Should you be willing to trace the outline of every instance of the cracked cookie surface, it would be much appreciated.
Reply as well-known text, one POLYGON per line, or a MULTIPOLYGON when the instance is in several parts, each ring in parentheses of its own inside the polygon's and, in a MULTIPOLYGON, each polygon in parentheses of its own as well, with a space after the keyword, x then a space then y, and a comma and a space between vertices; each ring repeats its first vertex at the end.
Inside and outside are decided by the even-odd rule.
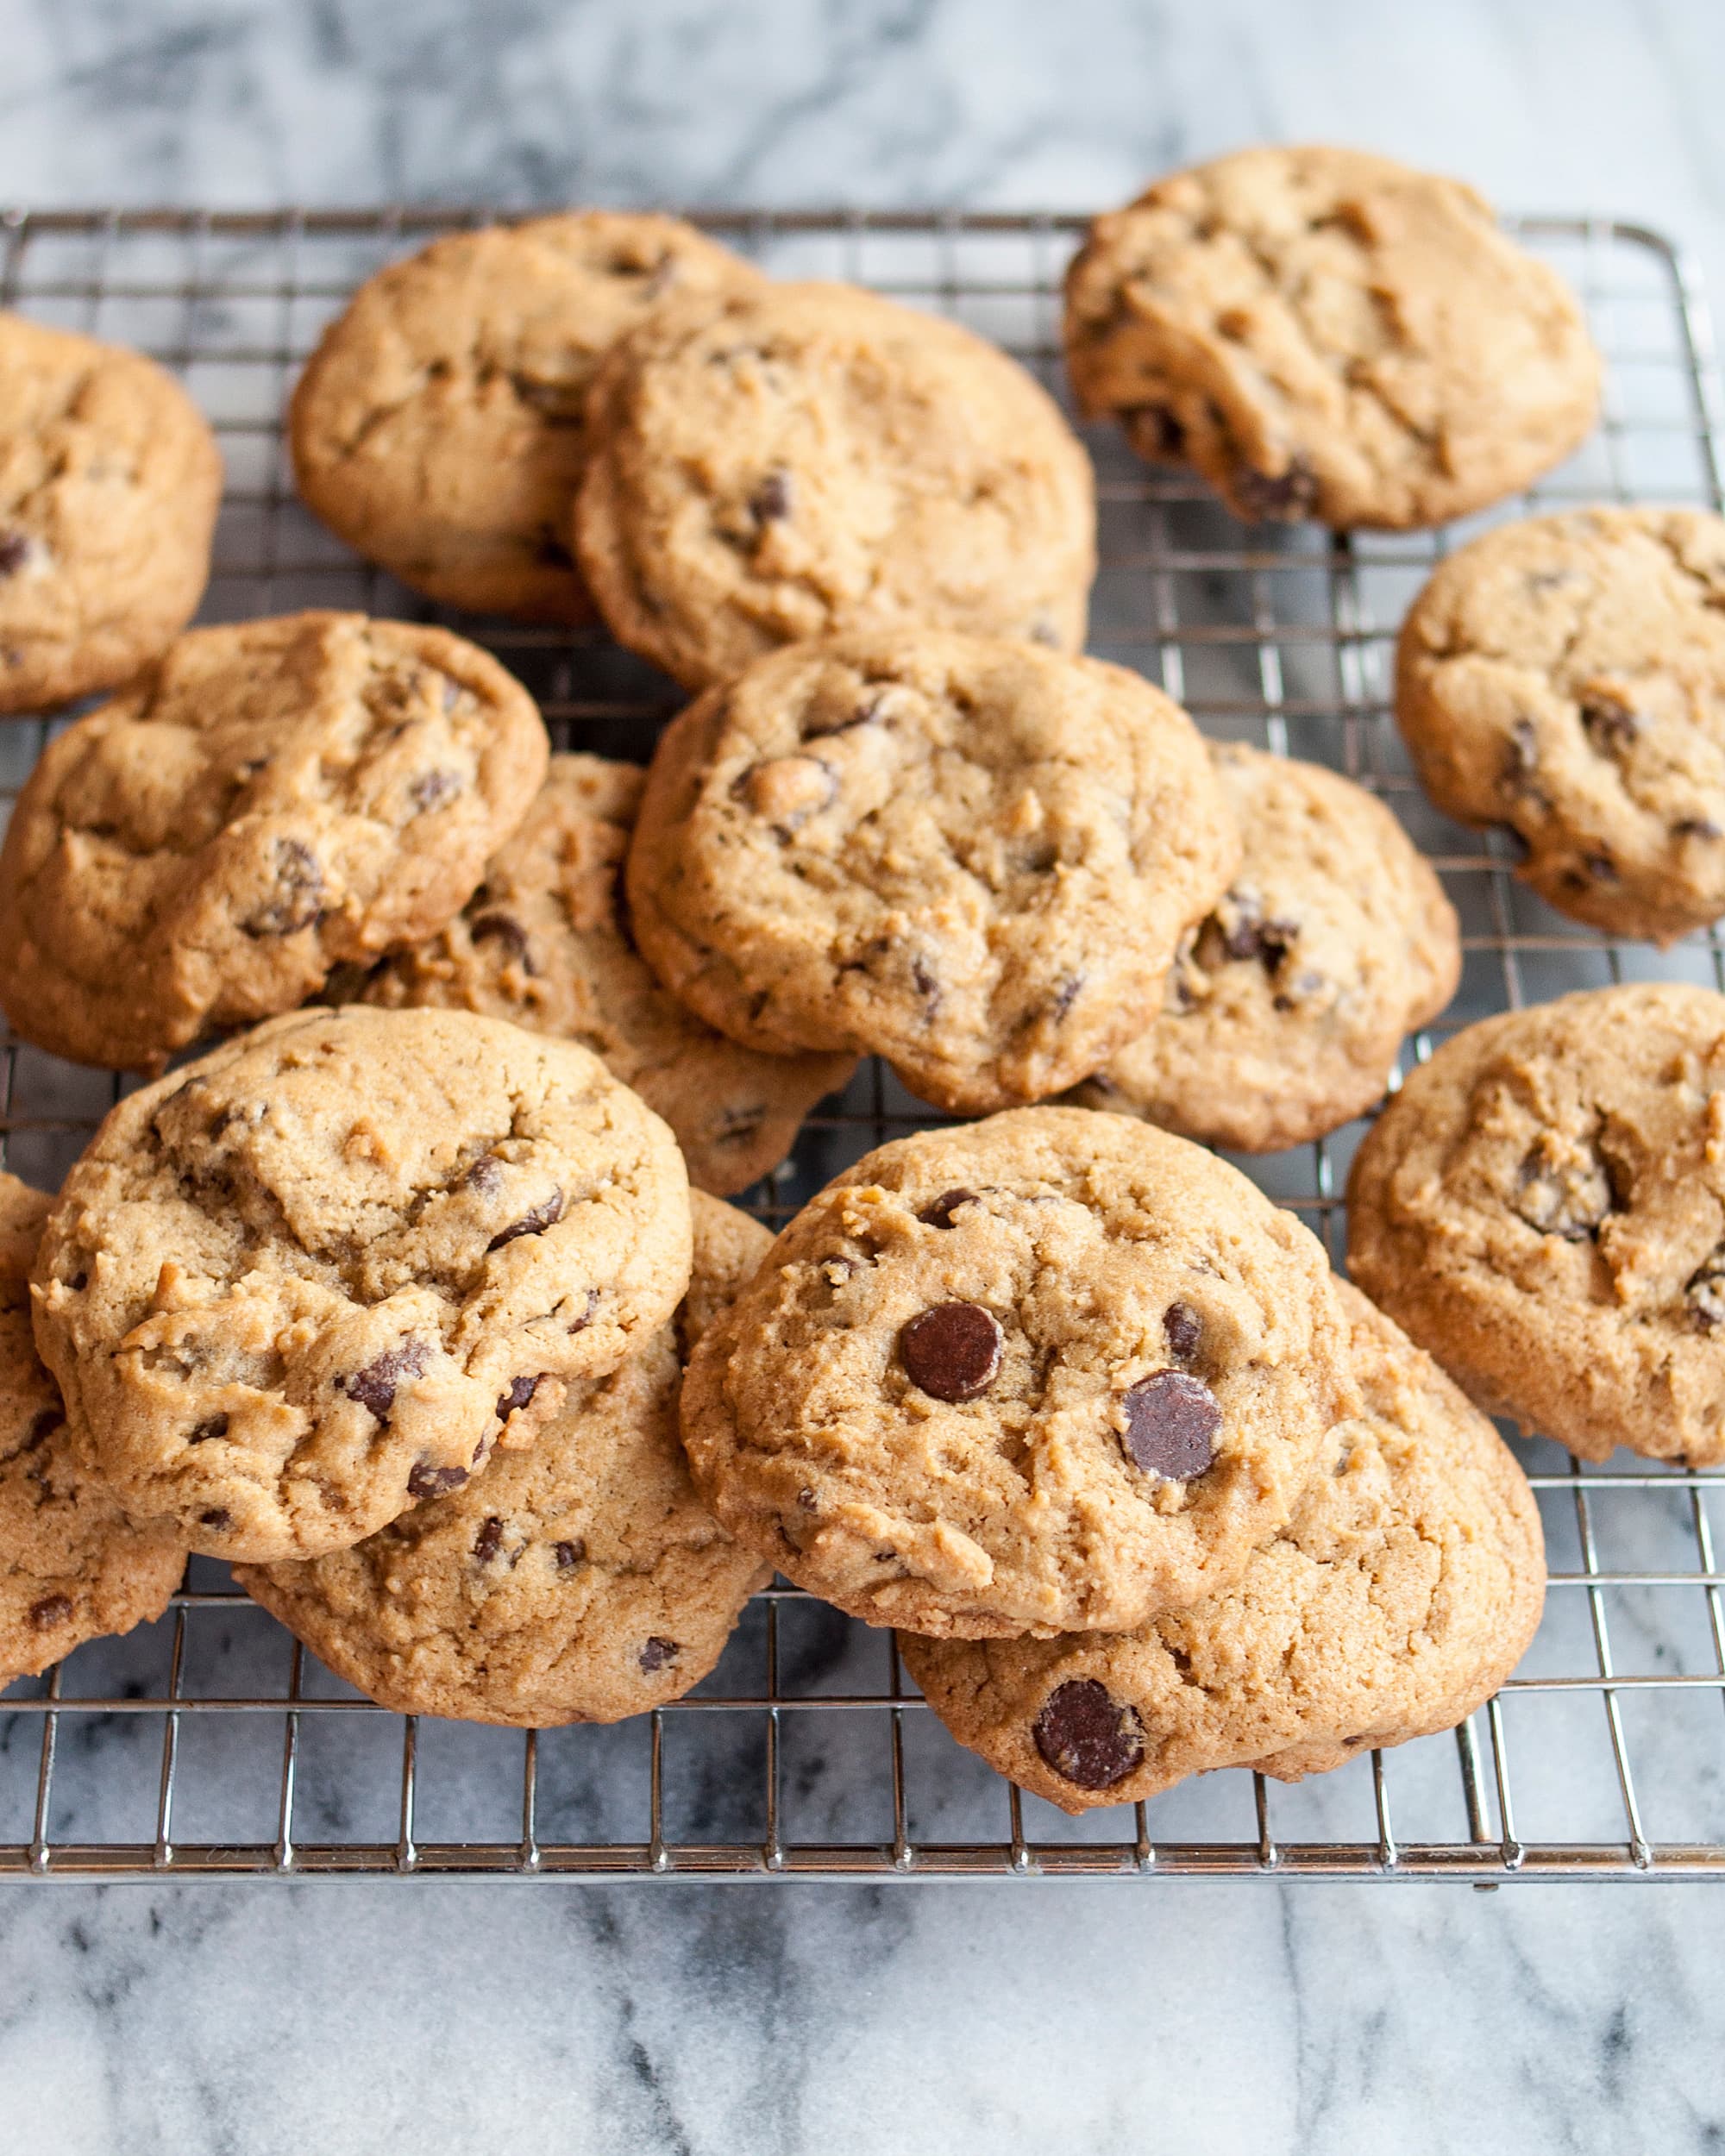
POLYGON ((696 1498, 677 1431, 682 1358, 753 1273, 772 1238, 748 1216, 696 1192, 691 1289, 678 1312, 605 1377, 574 1382, 530 1451, 501 1456, 478 1482, 425 1503, 354 1547, 308 1561, 236 1570, 237 1581, 337 1673, 391 1710, 534 1727, 579 1720, 612 1721, 680 1698, 714 1665, 750 1594, 768 1583, 772 1570, 727 1538, 696 1498))
POLYGON ((1088 458, 1051 398, 1014 360, 961 326, 844 285, 791 283, 726 296, 720 304, 672 303, 612 349, 596 376, 586 417, 593 443, 576 504, 574 534, 580 564, 613 633, 691 688, 727 678, 785 642, 849 630, 895 630, 917 624, 1032 638, 1065 650, 1081 647, 1095 559, 1094 486, 1088 458))
POLYGON ((54 1053, 107 1066, 150 1068, 204 1033, 289 1010, 318 990, 331 968, 430 934, 461 909, 499 839, 520 821, 545 773, 549 744, 532 699, 487 654, 444 630, 345 614, 309 613, 188 633, 132 688, 51 741, 23 788, 0 851, 0 1000, 17 1031, 54 1053))
POLYGON ((389 1006, 428 1006, 470 1009, 582 1043, 671 1125, 697 1185, 723 1196, 742 1189, 787 1156, 806 1111, 846 1083, 855 1063, 846 1054, 762 1054, 715 1031, 662 987, 636 949, 621 892, 624 862, 646 777, 641 768, 580 754, 554 756, 546 781, 523 824, 487 863, 483 881, 461 913, 433 939, 387 959, 341 997, 389 1006))
POLYGON ((129 1507, 142 1516, 175 1519, 199 1551, 260 1562, 316 1554, 361 1539, 423 1498, 461 1487, 496 1446, 530 1444, 568 1382, 613 1368, 675 1307, 689 1277, 687 1175, 668 1129, 583 1048, 468 1013, 349 1008, 281 1017, 120 1101, 68 1177, 47 1226, 34 1272, 35 1332, 74 1426, 129 1507))
POLYGON ((630 853, 627 886, 637 938, 660 977, 714 1026, 768 1051, 798 1048, 882 1054, 912 1089, 945 1107, 977 1113, 1062 1090, 1094 1069, 1153 1009, 1182 930, 1218 897, 1238 856, 1238 837, 1196 731, 1181 710, 1134 673, 999 639, 925 630, 800 645, 760 661, 726 688, 712 690, 672 724, 656 751, 630 853))
POLYGON ((1596 418, 1600 366, 1575 300, 1553 271, 1508 241, 1478 195, 1458 183, 1352 150, 1301 147, 1249 150, 1164 178, 1125 210, 1099 217, 1067 275, 1065 339, 1073 385, 1088 411, 1116 412, 1142 455, 1192 464, 1245 520, 1314 518, 1335 526, 1421 527, 1464 515, 1518 489, 1578 447, 1596 418))
POLYGON ((1361 1145, 1349 1184, 1349 1270, 1362 1287, 1485 1407, 1595 1460, 1622 1445, 1651 1457, 1711 1464, 1725 1459, 1725 997, 1668 982, 1590 991, 1484 1021, 1457 1035, 1408 1077, 1361 1145))
POLYGON ((1155 1024, 1124 1048, 1074 1096, 1085 1105, 1140 1115, 1188 1137, 1246 1151, 1270 1150, 1305 1142, 1334 1129, 1380 1100, 1402 1039, 1437 1016, 1454 993, 1462 966, 1457 919, 1434 874, 1386 805, 1338 773, 1240 745, 1211 744, 1211 755, 1242 837, 1242 867, 1216 908, 1182 940, 1155 1024))
POLYGON ((1690 510, 1596 508, 1511 523, 1477 539, 1441 564, 1408 614, 1397 648, 1396 718, 1423 784, 1441 809, 1472 825, 1508 825, 1526 849, 1515 872, 1555 908, 1606 931, 1670 941, 1725 914, 1725 518, 1690 510))
POLYGON ((549 622, 586 619, 593 609, 569 551, 568 514, 587 453, 583 402, 599 360, 613 342, 670 296, 715 292, 760 280, 750 265, 678 219, 648 214, 582 211, 442 238, 367 280, 323 335, 292 398, 289 432, 298 489, 307 503, 341 537, 408 584, 447 605, 549 622))
POLYGON ((696 1350, 684 1385, 683 1432, 699 1489, 724 1526, 803 1587, 868 1622, 960 1638, 1127 1628, 1238 1578, 1254 1548, 1289 1519, 1333 1423, 1358 1409, 1345 1333, 1317 1241, 1233 1169, 1199 1148, 1134 1120, 1073 1108, 1030 1108, 893 1142, 868 1156, 810 1202, 779 1238, 754 1282, 696 1350))
POLYGON ((1243 1765, 1288 1782, 1337 1767, 1361 1753, 1452 1727, 1497 1689, 1532 1641, 1542 1610, 1546 1570, 1538 1509, 1522 1472, 1494 1429, 1433 1363, 1357 1291, 1337 1282, 1364 1410, 1328 1433, 1333 1458, 1314 1477, 1286 1526, 1252 1557, 1236 1586, 1125 1636, 963 1642, 900 1636, 906 1666, 951 1733, 1015 1783, 1068 1811, 1145 1800, 1194 1773, 1243 1765))
POLYGON ((177 381, 140 353, 0 312, 0 715, 43 710, 120 684, 165 647, 196 610, 205 586, 223 470, 213 432, 177 381))

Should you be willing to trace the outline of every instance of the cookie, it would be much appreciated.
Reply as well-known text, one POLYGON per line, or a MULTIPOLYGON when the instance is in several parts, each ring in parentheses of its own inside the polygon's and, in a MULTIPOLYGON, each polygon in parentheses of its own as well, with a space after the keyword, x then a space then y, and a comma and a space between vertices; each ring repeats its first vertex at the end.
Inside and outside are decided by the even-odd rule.
POLYGON ((1525 853, 1515 872, 1553 907, 1607 932, 1669 942, 1725 914, 1725 518, 1690 510, 1596 508, 1505 525, 1476 540, 1442 563, 1407 616, 1398 646, 1396 714, 1422 783, 1440 808, 1466 824, 1509 826, 1525 853))
POLYGON ((759 661, 727 689, 711 690, 668 730, 655 756, 630 856, 627 888, 637 937, 647 960, 679 998, 735 1038, 760 1048, 879 1052, 914 1092, 948 1108, 975 1113, 1046 1095, 1077 1081, 1132 1037, 1157 1001, 1182 930, 1219 897, 1238 858, 1239 839, 1195 730, 1180 708, 1132 672, 1014 642, 924 629, 796 646, 759 661))
POLYGON ((1576 994, 1469 1026, 1411 1075, 1360 1147, 1349 1183, 1349 1269, 1355 1280, 1487 1408, 1556 1439, 1585 1459, 1603 1459, 1616 1446, 1697 1465, 1725 1462, 1725 997, 1678 984, 1644 984, 1576 994))
POLYGON ((483 881, 457 919, 427 942, 383 961, 369 975, 339 984, 341 1000, 474 1010, 582 1043, 671 1125, 697 1185, 722 1195, 743 1189, 787 1156, 805 1113, 821 1098, 844 1087, 855 1065, 844 1054, 763 1055, 717 1033, 662 988, 635 948, 621 889, 623 865, 646 775, 639 768, 583 754, 554 756, 546 781, 524 823, 487 863, 483 881))
POLYGON ((1601 367, 1575 300, 1557 274, 1502 235, 1488 205, 1470 188, 1364 153, 1320 147, 1250 149, 1162 179, 1127 208, 1097 219, 1067 275, 1065 341, 1073 386, 1088 411, 1117 413, 1142 455, 1193 465, 1244 520, 1313 518, 1338 528, 1427 526, 1462 516, 1522 487, 1572 452, 1596 424, 1601 367))
POLYGON ((194 612, 204 589, 223 475, 212 431, 177 381, 141 354, 0 312, 0 715, 41 711, 120 684, 161 651, 194 612))
POLYGON ((580 567, 617 637, 694 689, 726 679, 780 644, 847 630, 894 632, 919 625, 1032 638, 1065 650, 1081 647, 1095 558, 1094 486, 1088 458, 1051 398, 1013 359, 965 329, 850 286, 816 283, 766 285, 710 299, 672 302, 612 348, 596 374, 586 412, 591 446, 573 524, 580 567))
POLYGON ((1330 1467, 1314 1480, 1286 1526, 1259 1550, 1235 1586, 1126 1635, 974 1642, 900 1638, 906 1666, 952 1735, 1021 1787, 1069 1811, 1145 1800, 1192 1774, 1245 1765, 1286 1782, 1335 1768, 1366 1749, 1388 1747, 1454 1727, 1496 1689, 1531 1642, 1541 1614, 1546 1576, 1539 1512, 1524 1476, 1495 1431, 1432 1362, 1358 1293, 1338 1282, 1364 1409, 1329 1432, 1330 1467))
POLYGON ((751 266, 677 218, 586 210, 447 236, 371 277, 326 330, 299 380, 289 410, 289 432, 297 484, 307 505, 344 541, 408 584, 447 605, 552 623, 585 619, 592 607, 568 550, 568 512, 587 453, 583 402, 600 357, 670 295, 712 294, 760 281, 751 266))
POLYGON ((0 1684, 44 1670, 85 1639, 126 1632, 161 1614, 181 1579, 185 1545, 166 1524, 131 1521, 73 1444, 56 1386, 37 1357, 31 1330, 28 1273, 51 1200, 10 1175, 0 1172, 0 1684))
POLYGON ((51 1052, 90 1063, 152 1069, 204 1033, 289 1010, 318 990, 331 968, 436 932, 465 904, 494 848, 524 816, 546 770, 549 743, 532 699, 487 654, 439 629, 319 611, 191 632, 122 696, 78 721, 49 744, 24 787, 0 852, 0 999, 16 1031, 51 1052))
POLYGON ((71 1173, 48 1222, 34 1273, 36 1337, 74 1424, 132 1511, 176 1520, 198 1551, 257 1562, 318 1555, 362 1539, 421 1499, 462 1487, 498 1445, 524 1445, 555 1411, 565 1384, 613 1369, 674 1310, 688 1281, 687 1177, 669 1131, 583 1048, 468 1013, 354 1008, 281 1017, 119 1102, 71 1173))
POLYGON ((1346 1339, 1318 1242, 1232 1168, 1201 1149, 1130 1119, 1045 1106, 905 1138, 870 1153, 811 1201, 782 1233, 751 1285, 696 1350, 685 1384, 682 1426, 698 1488, 724 1527, 801 1585, 865 1621, 957 1638, 1126 1628, 1227 1585, 1291 1514, 1333 1423, 1358 1409, 1346 1339))
POLYGON ((1434 1018, 1454 994, 1461 968, 1458 924, 1435 875, 1384 804, 1348 780, 1323 768, 1236 745, 1213 745, 1210 754, 1241 834, 1243 866, 1214 911, 1183 938, 1156 1019, 1075 1095, 1086 1105, 1143 1116, 1189 1138, 1255 1153, 1290 1146, 1328 1133, 1380 1100, 1403 1037, 1434 1018))
POLYGON ((607 1376, 574 1383, 530 1451, 502 1457, 478 1482, 423 1505, 354 1547, 308 1561, 236 1570, 238 1583, 340 1676, 392 1711, 530 1727, 619 1720, 681 1697, 712 1669, 750 1594, 769 1583, 772 1570, 725 1537, 696 1498, 677 1433, 682 1353, 743 1285, 772 1238, 747 1216, 696 1193, 693 1286, 681 1310, 607 1376))

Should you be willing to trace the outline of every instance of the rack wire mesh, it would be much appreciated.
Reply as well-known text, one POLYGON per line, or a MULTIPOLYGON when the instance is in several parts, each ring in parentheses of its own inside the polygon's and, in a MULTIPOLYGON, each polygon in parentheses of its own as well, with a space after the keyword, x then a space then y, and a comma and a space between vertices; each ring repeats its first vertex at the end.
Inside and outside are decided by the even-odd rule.
MULTIPOLYGON (((388 1715, 328 1674, 207 1560, 195 1558, 166 1617, 120 1640, 94 1642, 0 1701, 0 1872, 65 1878, 380 1873, 549 1877, 913 1878, 1020 1875, 1453 1876, 1483 1885, 1537 1877, 1725 1877, 1725 1610, 1712 1521, 1725 1476, 1612 1463, 1584 1470, 1552 1445, 1518 1445, 1540 1498, 1552 1568, 1546 1623, 1515 1677, 1462 1727, 1288 1789, 1240 1770, 1074 1821, 1010 1787, 950 1740, 906 1679, 889 1641, 781 1583, 755 1599, 718 1670, 689 1698, 633 1723, 523 1733, 388 1715)), ((1091 648, 1157 678, 1212 733, 1332 763, 1385 797, 1436 864, 1463 920, 1466 969, 1456 1004, 1405 1056, 1486 1012, 1609 981, 1670 976, 1725 987, 1725 948, 1716 931, 1662 954, 1573 928, 1512 881, 1509 853, 1440 818, 1414 787, 1389 718, 1389 652, 1404 606, 1446 547, 1508 514, 1600 499, 1721 504, 1722 399, 1709 321, 1693 268, 1657 233, 1603 219, 1537 218, 1511 228, 1580 291, 1609 369, 1603 425, 1581 454, 1527 496, 1447 533, 1378 536, 1241 528, 1188 475, 1145 469, 1107 427, 1085 429, 1099 473, 1101 555, 1091 648)), ((319 329, 373 268, 437 233, 489 221, 473 211, 20 213, 0 216, 0 305, 141 347, 179 373, 217 428, 229 472, 205 621, 335 604, 452 624, 492 648, 537 694, 559 744, 643 760, 676 699, 669 685, 598 636, 444 617, 340 548, 295 502, 280 439, 284 397, 319 329)), ((1058 279, 1082 221, 1058 216, 715 212, 697 220, 781 275, 844 277, 957 317, 1014 351, 1059 394, 1058 279)), ((14 1170, 53 1188, 122 1085, 7 1038, 0 1075, 0 1142, 14 1170)), ((774 1222, 869 1145, 936 1119, 877 1066, 809 1119, 792 1162, 744 1200, 774 1222)), ((1342 1255, 1341 1192, 1360 1125, 1320 1143, 1241 1164, 1342 1255)), ((0 728, 0 798, 12 799, 49 730, 36 722, 0 728)))

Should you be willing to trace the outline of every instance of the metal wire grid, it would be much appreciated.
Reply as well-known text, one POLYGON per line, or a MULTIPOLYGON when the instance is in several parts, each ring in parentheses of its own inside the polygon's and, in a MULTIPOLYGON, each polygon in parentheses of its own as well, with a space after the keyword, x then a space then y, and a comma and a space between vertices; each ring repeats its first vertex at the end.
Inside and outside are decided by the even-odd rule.
MULTIPOLYGON (((953 1745, 905 1679, 891 1643, 781 1583, 756 1599, 714 1676, 686 1701, 616 1728, 513 1733, 387 1715, 333 1678, 202 1558, 158 1626, 83 1648, 45 1679, 13 1687, 0 1711, 0 1871, 57 1877, 408 1872, 518 1877, 883 1877, 1083 1874, 1514 1877, 1725 1876, 1725 1609, 1709 1514, 1720 1476, 1580 1466, 1550 1445, 1521 1446, 1546 1516, 1553 1587, 1540 1639, 1502 1695, 1459 1728, 1289 1789, 1234 1771, 1070 1822, 953 1745)), ((1658 234, 1608 221, 1548 218, 1515 228, 1580 289, 1609 368, 1604 426, 1582 454, 1526 498, 1447 536, 1244 530, 1186 475, 1145 470, 1106 428, 1087 430, 1098 467, 1101 553, 1091 647, 1156 677, 1210 732, 1329 761, 1386 796, 1436 863, 1464 920, 1463 991, 1435 1032, 1578 986, 1659 975, 1725 985, 1725 949, 1715 933, 1662 955, 1574 929, 1512 881, 1507 853, 1440 818, 1414 788, 1388 717, 1388 655, 1404 605, 1447 543, 1496 517, 1563 503, 1659 498, 1721 507, 1722 403, 1709 322, 1693 268, 1658 234)), ((442 616, 340 548, 295 503, 279 439, 283 399, 319 328, 370 269, 437 232, 486 222, 481 211, 17 213, 0 217, 0 304, 147 348, 181 374, 216 424, 229 470, 205 620, 336 603, 428 620, 442 616)), ((841 276, 957 317, 1012 348, 1058 392, 1057 280, 1081 221, 1052 216, 711 213, 698 220, 781 274, 841 276)), ((599 636, 458 618, 534 689, 560 743, 643 759, 675 698, 668 685, 599 636)), ((16 1171, 53 1186, 122 1085, 8 1039, 0 1071, 0 1142, 16 1171)), ((772 1221, 869 1145, 936 1119, 875 1065, 808 1121, 794 1161, 749 1198, 772 1221)), ((1246 1167, 1341 1254, 1340 1192, 1360 1125, 1246 1167)), ((0 730, 0 796, 12 798, 48 731, 36 723, 0 730)))

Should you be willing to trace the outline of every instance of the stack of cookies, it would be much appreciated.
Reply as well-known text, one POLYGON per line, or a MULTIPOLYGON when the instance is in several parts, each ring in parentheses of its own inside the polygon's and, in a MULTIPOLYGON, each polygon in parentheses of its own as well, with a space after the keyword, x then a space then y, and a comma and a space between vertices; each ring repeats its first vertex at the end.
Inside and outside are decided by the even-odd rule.
MULTIPOLYGON (((112 692, 45 749, 0 848, 0 998, 16 1035, 72 1060, 141 1072, 53 1200, 0 1190, 0 1675, 159 1613, 189 1549, 217 1557, 332 1668, 392 1708, 530 1726, 640 1713, 696 1683, 773 1570, 900 1639, 906 1665, 959 1740, 1068 1809, 1143 1797, 1195 1771, 1245 1763, 1291 1778, 1457 1721, 1502 1681, 1539 1623, 1545 1572, 1534 1500, 1480 1404, 1599 1451, 1725 1457, 1724 1001, 1703 990, 1622 989, 1461 1033, 1401 1087, 1358 1158, 1348 1286, 1305 1228, 1207 1147, 1264 1153, 1317 1138, 1382 1103, 1404 1039, 1446 1008, 1461 974, 1458 924, 1432 869, 1376 797, 1332 771, 1201 734, 1139 674, 1082 655, 1097 548, 1090 464, 1053 400, 1006 354, 964 329, 846 285, 777 283, 675 219, 586 211, 445 239, 376 276, 326 332, 292 396, 288 434, 304 501, 352 546, 438 603, 533 622, 603 624, 691 693, 645 769, 552 749, 532 698, 480 647, 442 628, 324 611, 185 631, 205 578, 220 461, 179 388, 137 356, 0 318, 0 710, 112 692), (869 1153, 769 1238, 733 1207, 866 1055, 951 1120, 869 1153)), ((1258 150, 1173 177, 1095 225, 1068 276, 1066 347, 1075 390, 1148 456, 1193 467, 1240 516, 1407 529, 1480 510, 1564 458, 1594 423, 1599 368, 1572 299, 1465 188, 1352 152, 1258 150)), ((1421 779, 1451 813, 1516 830, 1540 895, 1610 933, 1671 938, 1725 912, 1725 524, 1692 512, 1598 511, 1505 527, 1450 558, 1408 617, 1396 708, 1421 779)))

